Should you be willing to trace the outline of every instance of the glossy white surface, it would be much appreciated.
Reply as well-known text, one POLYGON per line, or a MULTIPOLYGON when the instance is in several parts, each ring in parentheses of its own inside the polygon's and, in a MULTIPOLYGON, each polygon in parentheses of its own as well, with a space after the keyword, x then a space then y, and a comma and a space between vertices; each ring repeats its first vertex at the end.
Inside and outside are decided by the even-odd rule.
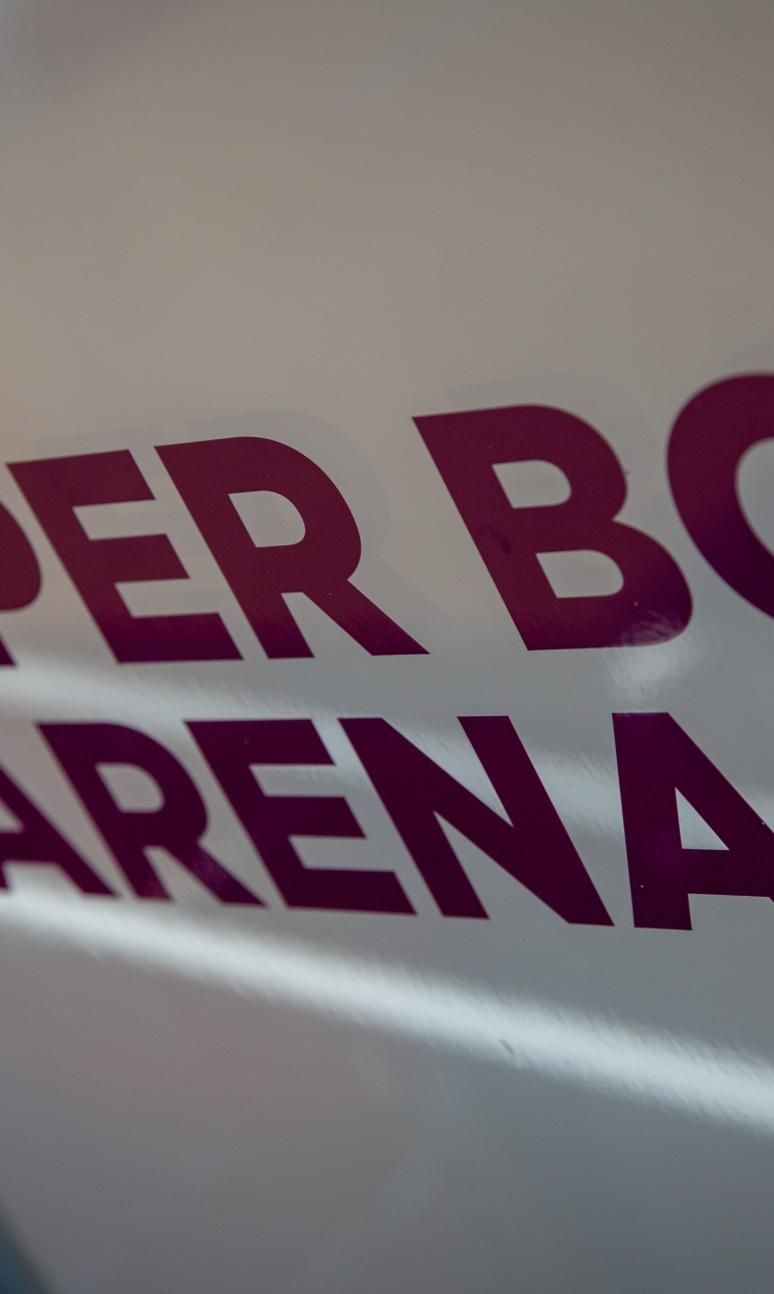
MULTIPOLYGON (((0 897, 0 1208, 56 1294, 426 1291, 765 1294, 774 1279, 770 1194, 774 1158, 773 907, 762 899, 692 899, 693 932, 633 930, 610 717, 614 710, 669 710, 768 822, 774 826, 772 622, 720 581, 692 544, 670 499, 663 457, 676 411, 701 387, 731 373, 773 369, 774 8, 769 0, 680 3, 309 0, 9 0, 0 7, 0 355, 3 461, 131 446, 159 501, 94 517, 92 534, 167 530, 193 578, 190 588, 131 588, 132 610, 219 609, 246 659, 198 666, 117 666, 7 472, 0 493, 36 543, 45 590, 29 610, 2 616, 2 632, 20 667, 0 672, 1 760, 117 889, 122 881, 32 725, 39 720, 104 720, 141 725, 176 751, 208 798, 212 848, 270 902, 270 911, 228 914, 161 858, 175 906, 80 899, 46 869, 11 869, 15 892, 0 897), (693 621, 674 642, 647 648, 527 653, 411 421, 413 415, 527 401, 565 406, 601 430, 630 474, 625 518, 658 538, 678 560, 694 595, 693 621), (364 537, 358 582, 431 651, 426 658, 370 658, 308 603, 292 602, 316 658, 267 662, 151 448, 163 441, 231 434, 271 435, 310 454, 345 492, 364 537), (383 714, 495 805, 454 715, 510 713, 616 925, 612 930, 568 926, 456 834, 453 841, 492 917, 488 923, 441 919, 334 718, 383 714), (394 867, 419 913, 414 919, 285 910, 182 725, 185 718, 312 715, 337 767, 272 773, 273 789, 346 793, 368 840, 303 844, 307 863, 394 867)), ((761 537, 773 546, 774 448, 759 446, 739 474, 744 504, 761 537)), ((684 821, 684 843, 705 844, 704 826, 684 821)), ((292 540, 293 519, 270 519, 292 540)))

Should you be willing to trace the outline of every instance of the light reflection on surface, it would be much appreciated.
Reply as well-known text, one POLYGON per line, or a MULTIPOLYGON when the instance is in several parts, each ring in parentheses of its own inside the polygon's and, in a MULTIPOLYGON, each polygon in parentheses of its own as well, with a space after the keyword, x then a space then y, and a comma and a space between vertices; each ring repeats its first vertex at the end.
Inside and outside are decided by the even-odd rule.
MULTIPOLYGON (((188 702, 195 702, 191 718, 245 719, 245 705, 253 718, 313 718, 318 728, 321 724, 338 725, 338 715, 318 702, 315 706, 282 691, 254 690, 198 683, 195 679, 182 684, 166 680, 161 685, 148 678, 139 684, 105 669, 84 670, 75 663, 57 661, 54 666, 42 658, 25 663, 25 671, 17 671, 2 699, 2 712, 9 716, 38 716, 51 706, 47 719, 83 721, 85 701, 91 716, 100 709, 114 722, 137 726, 147 720, 156 739, 178 740, 185 734, 184 719, 188 702)), ((622 830, 620 801, 610 729, 610 762, 570 755, 530 744, 528 751, 541 777, 553 769, 562 794, 553 800, 563 820, 597 836, 618 836, 622 830)), ((440 734, 427 724, 398 722, 397 726, 454 777, 502 815, 506 816, 495 790, 472 756, 471 748, 461 728, 440 734)), ((346 741, 337 745, 334 762, 342 785, 370 784, 357 756, 346 741)), ((768 787, 743 785, 738 788, 767 822, 774 823, 774 800, 768 787)), ((670 657, 660 648, 663 669, 676 668, 677 651, 670 657)), ((632 687, 645 686, 649 677, 645 669, 640 677, 632 672, 632 687)), ((686 846, 707 847, 702 837, 696 842, 684 840, 686 846)), ((312 781, 320 769, 311 768, 306 776, 312 781)), ((623 688, 623 673, 617 683, 623 688)))
POLYGON ((299 941, 232 930, 220 931, 192 918, 106 908, 101 902, 18 896, 0 903, 0 928, 6 935, 20 934, 56 947, 66 947, 294 1009, 313 1012, 347 1024, 410 1039, 426 1046, 580 1085, 588 1089, 774 1136, 774 1067, 763 1058, 710 1046, 692 1038, 637 1028, 600 1016, 495 993, 485 987, 356 956, 334 953, 299 941))

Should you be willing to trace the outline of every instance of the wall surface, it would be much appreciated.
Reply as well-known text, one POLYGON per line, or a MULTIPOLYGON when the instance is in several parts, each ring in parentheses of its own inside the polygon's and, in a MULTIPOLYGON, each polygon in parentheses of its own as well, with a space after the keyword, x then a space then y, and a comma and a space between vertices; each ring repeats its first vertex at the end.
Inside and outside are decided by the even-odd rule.
MULTIPOLYGON (((220 615, 234 659, 118 661, 108 637, 121 617, 95 543, 76 560, 82 581, 101 580, 101 628, 22 479, 0 467, 4 524, 0 640, 16 664, 0 668, 0 763, 26 801, 6 797, 0 828, 7 891, 0 891, 0 1213, 54 1294, 247 1294, 390 1294, 394 1291, 764 1294, 774 1282, 774 1015, 771 1000, 774 863, 763 822, 774 828, 774 620, 765 607, 774 524, 774 400, 763 383, 750 410, 696 441, 696 491, 707 500, 722 445, 752 418, 757 430, 734 478, 752 548, 735 548, 726 512, 706 521, 715 548, 757 579, 758 605, 713 568, 682 519, 667 476, 669 430, 690 397, 725 378, 774 371, 773 7, 770 0, 394 0, 7 0, 0 10, 0 444, 3 464, 131 450, 147 491, 77 513, 89 537, 167 534, 189 578, 117 582, 132 615, 220 615), (528 647, 413 419, 526 404, 564 410, 593 427, 621 464, 628 492, 621 519, 650 537, 693 599, 689 624, 675 624, 659 578, 647 585, 654 613, 608 646, 528 647), (363 552, 352 583, 426 652, 374 655, 304 592, 279 593, 313 655, 269 655, 154 447, 264 437, 301 452, 333 481, 356 518, 363 552), (37 725, 122 725, 152 737, 186 770, 208 812, 207 851, 264 906, 232 903, 150 836, 127 863, 139 811, 164 813, 165 786, 118 757, 104 776, 108 801, 129 810, 107 842, 37 725), (255 794, 345 798, 364 835, 296 829, 256 850, 247 829, 267 830, 258 807, 241 822, 185 722, 310 719, 332 762, 256 770, 255 794), (453 823, 410 850, 339 719, 380 716, 477 798, 478 842, 453 823), (307 868, 388 872, 414 914, 295 906, 277 879, 294 846, 307 868), (694 745, 640 759, 626 843, 612 715, 668 714, 694 745), (458 716, 509 716, 529 759, 508 746, 497 767, 518 801, 512 822, 458 716), (486 915, 446 915, 416 856, 448 875, 456 859, 486 915), (514 866, 552 878, 561 855, 575 879, 549 903, 486 851, 490 831, 514 866), (115 897, 83 893, 62 861, 62 837, 115 897), (610 923, 557 911, 580 886, 597 898, 610 923), (640 865, 667 894, 654 923, 640 865), (143 866, 155 877, 156 898, 134 892, 143 866)), ((605 601, 622 576, 594 550, 594 528, 582 551, 544 559, 555 594, 605 601)), ((294 544, 305 531, 296 508, 248 482, 238 510, 256 546, 294 544)), ((582 487, 548 465, 498 468, 502 503, 551 506, 582 487)), ((528 606, 509 543, 493 522, 492 539, 519 607, 528 606)), ((401 794, 419 820, 424 782, 412 772, 401 794)), ((319 551, 345 541, 323 516, 319 551)), ((205 515, 221 501, 214 477, 205 483, 205 515)), ((67 478, 60 463, 46 477, 55 497, 67 478)), ((197 814, 183 795, 182 835, 197 814)), ((271 579, 256 573, 259 604, 271 579)))

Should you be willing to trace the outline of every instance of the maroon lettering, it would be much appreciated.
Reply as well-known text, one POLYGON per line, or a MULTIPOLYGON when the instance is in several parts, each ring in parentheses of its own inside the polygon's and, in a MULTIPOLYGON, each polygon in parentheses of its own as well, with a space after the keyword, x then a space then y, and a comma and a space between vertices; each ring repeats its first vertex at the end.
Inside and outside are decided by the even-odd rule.
POLYGON ((4 771, 0 769, 0 799, 21 824, 21 830, 0 830, 0 888, 8 888, 5 872, 5 864, 51 864, 61 869, 78 889, 87 894, 96 894, 115 897, 113 891, 91 868, 4 771))
POLYGON ((314 655, 285 603, 285 594, 301 591, 371 655, 422 654, 425 650, 350 581, 361 557, 361 541, 356 522, 342 494, 321 468, 296 449, 266 438, 240 437, 157 446, 161 457, 268 657, 309 657, 314 655), (284 496, 297 508, 306 531, 297 543, 256 547, 231 500, 231 494, 268 490, 284 496))
POLYGON ((153 499, 153 494, 128 450, 90 454, 12 464, 8 465, 118 662, 129 662, 240 659, 239 653, 219 615, 215 613, 132 617, 116 587, 119 583, 189 578, 167 536, 160 534, 90 540, 74 511, 79 506, 153 499))
POLYGON ((600 925, 613 924, 508 717, 472 717, 459 720, 511 820, 503 819, 381 718, 364 718, 341 721, 386 808, 442 913, 447 916, 486 918, 486 912, 445 835, 439 817, 457 829, 567 922, 600 925))
POLYGON ((634 713, 613 715, 620 788, 635 926, 642 927, 691 930, 690 894, 774 897, 774 834, 671 716, 665 713, 634 713), (729 848, 725 850, 682 848, 676 793, 681 793, 729 848))
POLYGON ((416 424, 528 650, 591 648, 652 643, 673 638, 685 628, 691 616, 691 596, 686 582, 671 556, 652 537, 615 519, 626 498, 626 478, 614 453, 598 431, 568 412, 543 406, 516 406, 417 418, 416 424), (624 581, 619 591, 601 596, 557 597, 541 566, 538 554, 591 550, 612 558, 624 581), (497 465, 538 460, 553 464, 563 472, 571 486, 570 498, 556 505, 512 508, 493 468, 497 465))
POLYGON ((289 907, 410 914, 414 911, 395 874, 385 871, 364 871, 304 866, 291 841, 296 837, 363 838, 363 833, 347 802, 341 797, 268 795, 260 787, 251 770, 258 765, 330 765, 333 761, 311 721, 303 719, 278 720, 210 721, 188 723, 190 729, 289 907))
POLYGON ((689 401, 678 417, 671 434, 668 455, 669 475, 675 502, 684 523, 696 545, 717 574, 740 595, 769 616, 774 616, 774 554, 762 544, 746 520, 738 498, 737 478, 741 458, 751 447, 774 436, 774 375, 753 375, 731 378, 705 388, 689 401))
MULTIPOLYGON (((35 553, 23 529, 6 507, 0 503, 0 550, 4 556, 0 573, 0 610, 7 611, 20 609, 33 603, 41 588, 41 573, 35 553)), ((2 642, 0 642, 0 666, 15 664, 14 659, 2 642)))
POLYGON ((120 725, 103 723, 41 724, 41 730, 67 777, 104 838, 135 893, 142 898, 169 899, 168 892, 145 854, 150 847, 164 848, 223 903, 264 906, 257 898, 200 844, 207 827, 207 809, 193 781, 174 756, 165 747, 142 732, 120 725), (161 806, 152 810, 122 809, 115 802, 98 770, 105 765, 132 765, 151 776, 162 796, 161 806))

